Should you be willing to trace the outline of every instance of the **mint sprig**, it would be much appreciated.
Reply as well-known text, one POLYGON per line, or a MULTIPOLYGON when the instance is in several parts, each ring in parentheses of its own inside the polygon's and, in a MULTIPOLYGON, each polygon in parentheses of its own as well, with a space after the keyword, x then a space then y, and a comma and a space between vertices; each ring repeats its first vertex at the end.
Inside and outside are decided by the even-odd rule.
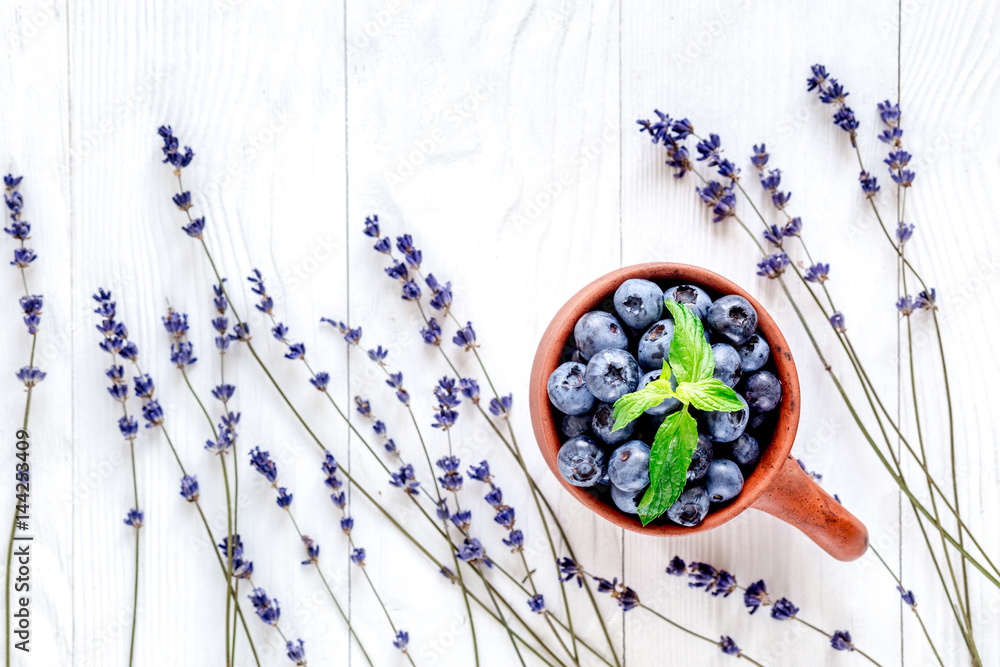
POLYGON ((681 410, 668 415, 656 432, 650 454, 650 484, 638 506, 640 521, 646 525, 658 518, 674 503, 684 490, 686 476, 698 439, 697 424, 689 411, 690 406, 703 411, 737 411, 744 407, 735 391, 713 377, 715 366, 714 354, 705 337, 701 321, 688 307, 666 298, 664 302, 674 320, 674 333, 660 378, 649 383, 641 390, 625 395, 616 401, 613 408, 614 430, 623 428, 647 411, 672 397, 682 403, 681 410), (671 374, 676 381, 676 389, 670 384, 671 374))

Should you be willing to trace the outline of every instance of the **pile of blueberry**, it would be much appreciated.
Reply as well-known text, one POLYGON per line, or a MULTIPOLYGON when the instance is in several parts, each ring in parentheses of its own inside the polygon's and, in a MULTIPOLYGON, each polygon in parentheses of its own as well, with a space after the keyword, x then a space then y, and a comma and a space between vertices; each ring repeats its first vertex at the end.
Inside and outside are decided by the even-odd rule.
POLYGON ((664 359, 668 357, 675 324, 662 304, 666 298, 687 306, 702 322, 715 359, 715 377, 737 392, 744 408, 736 412, 700 412, 689 407, 698 424, 698 442, 687 475, 687 488, 664 515, 680 526, 696 526, 704 520, 711 506, 725 504, 741 493, 745 476, 757 466, 762 448, 770 442, 782 385, 773 372, 769 345, 757 330, 757 312, 744 297, 723 294, 714 300, 704 289, 690 284, 663 287, 649 280, 631 279, 621 284, 602 310, 587 312, 575 323, 574 334, 563 350, 563 362, 550 376, 546 385, 550 402, 562 414, 560 428, 564 440, 557 457, 559 470, 567 482, 609 498, 620 511, 633 515, 649 483, 650 443, 666 416, 682 407, 676 399, 668 399, 625 427, 614 432, 612 413, 614 401, 660 377, 664 359))

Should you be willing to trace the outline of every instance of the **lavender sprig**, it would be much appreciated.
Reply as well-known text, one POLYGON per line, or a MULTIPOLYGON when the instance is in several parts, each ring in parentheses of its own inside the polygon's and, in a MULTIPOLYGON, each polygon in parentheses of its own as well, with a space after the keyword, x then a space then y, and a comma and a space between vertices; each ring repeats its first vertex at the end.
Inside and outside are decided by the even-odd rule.
POLYGON ((719 640, 714 640, 709 637, 689 629, 672 620, 641 602, 637 593, 623 582, 619 582, 617 578, 610 580, 591 574, 573 559, 564 557, 559 562, 560 574, 560 581, 567 582, 575 580, 582 586, 585 578, 589 578, 597 583, 598 592, 609 594, 617 603, 620 608, 626 613, 636 608, 640 608, 673 627, 701 640, 718 647, 723 653, 746 660, 753 665, 763 666, 740 649, 729 636, 721 636, 719 640))
MULTIPOLYGON (((250 466, 264 477, 269 484, 277 492, 276 504, 285 511, 306 551, 306 559, 300 563, 306 566, 313 565, 330 597, 369 664, 373 664, 360 638, 356 633, 352 623, 330 586, 326 576, 319 564, 320 546, 311 538, 302 532, 291 508, 292 496, 285 487, 278 486, 278 470, 277 465, 268 452, 257 447, 250 451, 250 466)), ((324 470, 330 469, 326 484, 341 487, 335 476, 337 466, 330 456, 330 466, 324 465, 324 470)), ((341 522, 342 527, 346 522, 353 527, 353 519, 345 515, 341 522)), ((238 559, 242 554, 242 546, 236 554, 238 559)), ((350 538, 350 528, 344 530, 350 538)), ((292 651, 288 652, 290 659, 292 651)))
POLYGON ((874 665, 880 664, 853 644, 848 631, 827 632, 806 621, 798 616, 800 609, 785 597, 775 600, 768 594, 765 582, 761 579, 744 588, 738 584, 736 578, 728 572, 706 563, 698 562, 685 563, 680 557, 676 556, 670 561, 666 569, 667 574, 679 577, 687 575, 689 588, 699 588, 715 597, 728 597, 737 590, 743 591, 743 603, 752 615, 762 608, 771 607, 770 616, 776 620, 795 620, 829 639, 833 649, 855 651, 874 665))
MULTIPOLYGON (((130 454, 134 505, 128 512, 123 523, 135 529, 135 559, 132 625, 130 638, 129 665, 133 665, 138 598, 140 546, 139 533, 144 521, 144 514, 139 507, 138 488, 134 442, 138 432, 138 422, 129 412, 127 404, 129 391, 123 364, 119 364, 119 359, 126 359, 134 364, 138 364, 138 349, 129 339, 125 325, 116 319, 116 305, 110 292, 101 288, 93 297, 98 305, 94 312, 101 316, 102 320, 96 329, 103 334, 99 347, 111 356, 111 366, 104 372, 111 382, 108 392, 112 399, 121 404, 122 416, 118 421, 118 428, 123 438, 128 442, 130 454)), ((153 398, 153 384, 148 375, 140 375, 135 378, 137 391, 152 408, 143 410, 148 422, 147 427, 162 424, 162 411, 153 398)))

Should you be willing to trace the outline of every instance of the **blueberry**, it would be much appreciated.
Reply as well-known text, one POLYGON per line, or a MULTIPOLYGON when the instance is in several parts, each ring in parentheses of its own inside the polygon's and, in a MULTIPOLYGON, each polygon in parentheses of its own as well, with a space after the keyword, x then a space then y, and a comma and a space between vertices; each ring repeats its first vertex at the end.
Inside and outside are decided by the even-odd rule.
POLYGON ((585 378, 586 366, 582 363, 570 361, 562 364, 551 374, 547 382, 547 390, 549 399, 556 408, 567 415, 578 415, 586 413, 593 407, 594 397, 588 389, 585 378))
MULTIPOLYGON (((646 410, 645 414, 662 417, 677 411, 681 406, 680 401, 674 398, 668 398, 658 405, 646 410)), ((662 370, 654 370, 645 374, 641 377, 637 387, 637 391, 643 388, 652 381, 660 378, 662 370)), ((676 390, 677 384, 675 377, 671 374, 670 383, 672 388, 676 390)))
POLYGON ((759 371, 747 379, 745 391, 746 400, 750 407, 757 412, 767 412, 772 410, 780 403, 782 392, 781 383, 770 371, 759 371))
POLYGON ((606 466, 604 452, 592 439, 584 435, 580 435, 566 441, 559 450, 557 457, 558 468, 564 479, 572 485, 580 487, 589 487, 599 483, 604 475, 606 466))
POLYGON ((578 348, 572 347, 564 347, 560 359, 560 363, 564 363, 570 361, 580 362, 585 364, 586 361, 578 348))
POLYGON ((670 508, 666 512, 670 520, 682 526, 691 527, 698 525, 703 521, 709 510, 709 497, 704 487, 696 486, 685 490, 670 508))
POLYGON ((686 478, 688 482, 699 480, 705 476, 713 459, 713 447, 710 439, 703 434, 699 434, 698 439, 697 446, 692 456, 691 464, 688 469, 686 478))
POLYGON ((759 429, 765 425, 769 420, 770 417, 773 416, 773 412, 759 413, 761 412, 751 411, 748 423, 748 428, 759 429))
POLYGON ((724 459, 716 459, 709 468, 706 480, 706 489, 710 501, 714 503, 721 503, 730 500, 738 495, 742 489, 744 482, 743 476, 737 464, 730 460, 724 459))
POLYGON ((764 366, 768 359, 770 354, 769 346, 766 340, 758 334, 753 334, 746 342, 739 347, 738 351, 742 361, 743 370, 748 373, 758 370, 764 366))
POLYGON ((754 464, 757 460, 760 453, 758 441, 752 436, 747 433, 743 433, 731 446, 731 451, 732 459, 737 463, 744 466, 748 466, 754 464))
POLYGON ((632 434, 635 428, 635 422, 630 422, 624 427, 616 431, 613 431, 614 422, 613 417, 613 405, 601 402, 598 403, 591 420, 591 428, 594 434, 604 442, 611 445, 616 445, 625 442, 632 434))
POLYGON ((717 343, 711 346, 715 359, 715 366, 714 377, 722 382, 727 386, 731 388, 735 386, 739 381, 742 375, 742 363, 740 355, 734 347, 724 343, 717 343))
POLYGON ((733 345, 741 345, 747 341, 756 329, 758 320, 756 311, 746 299, 737 295, 728 295, 720 298, 714 302, 709 310, 706 321, 713 330, 733 345))
POLYGON ((638 505, 645 489, 638 491, 623 491, 612 484, 610 493, 613 501, 618 508, 623 512, 627 514, 638 514, 638 505))
POLYGON ((561 425, 561 431, 566 437, 570 438, 587 433, 590 429, 591 419, 591 414, 584 414, 582 415, 565 415, 562 420, 561 425))
POLYGON ((743 405, 741 410, 733 412, 710 412, 704 413, 704 422, 710 438, 716 442, 731 442, 737 439, 745 430, 749 416, 749 411, 746 400, 741 396, 737 395, 743 405))
POLYGON ((663 292, 656 284, 650 281, 641 279, 629 279, 620 285, 614 294, 614 303, 615 309, 622 322, 633 329, 641 330, 646 328, 659 319, 663 310, 663 292))
POLYGON ((663 359, 668 358, 670 344, 674 333, 674 322, 670 319, 663 319, 652 325, 642 336, 638 345, 638 359, 640 364, 645 371, 662 370, 663 359))
POLYGON ((638 491, 650 483, 649 473, 650 447, 640 440, 632 440, 622 445, 611 453, 608 468, 608 473, 613 485, 623 491, 638 491))
POLYGON ((635 391, 639 377, 639 370, 637 362, 627 351, 620 349, 605 349, 596 353, 589 361, 586 370, 585 376, 587 387, 592 395, 603 402, 612 403, 622 396, 635 391))
POLYGON ((682 285, 669 288, 664 292, 664 296, 687 306, 698 318, 703 319, 706 317, 712 304, 712 300, 705 291, 698 287, 691 285, 682 285))
POLYGON ((574 327, 574 337, 578 348, 584 359, 588 360, 599 351, 605 349, 626 349, 628 344, 627 335, 624 328, 614 316, 602 311, 593 311, 585 314, 578 320, 574 327))

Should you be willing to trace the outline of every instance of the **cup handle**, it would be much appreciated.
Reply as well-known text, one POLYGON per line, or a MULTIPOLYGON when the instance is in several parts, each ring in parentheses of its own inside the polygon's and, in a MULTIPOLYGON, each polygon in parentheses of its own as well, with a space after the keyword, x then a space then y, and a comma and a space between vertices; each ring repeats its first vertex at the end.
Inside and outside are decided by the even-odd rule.
POLYGON ((841 561, 852 561, 858 559, 866 552, 869 543, 867 527, 805 473, 795 459, 789 456, 770 485, 752 506, 777 518, 797 528, 833 557, 841 561))

